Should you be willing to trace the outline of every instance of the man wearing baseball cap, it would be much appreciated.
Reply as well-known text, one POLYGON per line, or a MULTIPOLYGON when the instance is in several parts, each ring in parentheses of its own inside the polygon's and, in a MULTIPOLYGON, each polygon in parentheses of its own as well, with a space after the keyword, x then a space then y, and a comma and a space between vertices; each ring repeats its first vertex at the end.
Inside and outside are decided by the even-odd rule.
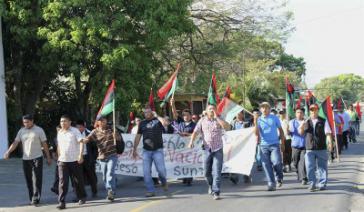
POLYGON ((309 119, 302 124, 299 129, 301 135, 305 135, 305 146, 306 150, 305 161, 309 185, 309 190, 312 192, 318 188, 318 190, 325 190, 326 188, 328 172, 327 166, 328 164, 328 159, 326 139, 330 145, 332 143, 331 136, 331 130, 328 121, 319 117, 318 112, 319 108, 317 104, 313 104, 309 106, 310 111, 310 115, 309 119), (316 170, 317 170, 319 177, 318 181, 316 178, 316 170))
POLYGON ((262 114, 260 118, 255 112, 254 117, 255 135, 259 138, 260 144, 260 152, 263 168, 266 176, 268 180, 268 191, 276 191, 276 184, 281 188, 283 181, 283 174, 282 163, 281 150, 284 151, 285 141, 284 133, 279 119, 277 116, 270 114, 270 110, 271 108, 269 102, 264 102, 260 104, 260 110, 262 114), (277 179, 277 183, 275 178, 274 173, 275 172, 277 179), (281 147, 280 144, 280 139, 281 141, 281 147))

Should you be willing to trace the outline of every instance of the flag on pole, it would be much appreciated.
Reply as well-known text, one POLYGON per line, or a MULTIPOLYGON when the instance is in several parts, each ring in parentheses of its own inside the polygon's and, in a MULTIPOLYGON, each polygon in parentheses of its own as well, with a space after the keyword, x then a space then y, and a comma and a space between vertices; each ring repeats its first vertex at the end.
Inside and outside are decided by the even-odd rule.
POLYGON ((158 90, 157 94, 161 101, 162 99, 163 101, 160 106, 163 107, 166 102, 168 102, 168 100, 174 93, 177 88, 177 78, 178 72, 180 68, 180 64, 177 64, 176 70, 165 84, 158 90))
POLYGON ((220 115, 222 119, 224 119, 226 122, 231 123, 236 115, 243 110, 244 110, 244 107, 234 102, 230 99, 226 97, 224 97, 217 107, 217 111, 218 115, 220 115))
POLYGON ((215 73, 213 73, 211 78, 210 87, 209 87, 207 103, 213 105, 218 105, 220 103, 220 99, 218 94, 217 91, 216 81, 216 77, 215 73))
POLYGON ((332 134, 333 132, 333 134, 337 131, 334 128, 334 117, 333 110, 331 106, 331 100, 329 95, 321 104, 321 107, 320 105, 318 116, 322 118, 327 120, 330 126, 332 134))
POLYGON ((114 108, 115 100, 114 89, 115 91, 115 80, 112 80, 112 81, 108 88, 101 106, 97 114, 96 119, 97 121, 100 117, 105 116, 106 116, 112 112, 113 112, 114 108))
POLYGON ((301 108, 302 96, 303 95, 299 95, 299 98, 297 102, 296 103, 296 109, 297 109, 301 108))
POLYGON ((359 102, 357 102, 356 105, 356 111, 358 115, 360 120, 361 120, 362 113, 361 110, 359 102))
POLYGON ((288 118, 294 118, 295 114, 294 113, 294 106, 295 108, 294 101, 294 95, 295 89, 294 91, 294 87, 291 83, 290 84, 288 79, 286 76, 286 112, 288 116, 288 118))
POLYGON ((157 111, 155 110, 154 97, 153 90, 151 87, 150 91, 149 100, 149 105, 152 111, 157 111))

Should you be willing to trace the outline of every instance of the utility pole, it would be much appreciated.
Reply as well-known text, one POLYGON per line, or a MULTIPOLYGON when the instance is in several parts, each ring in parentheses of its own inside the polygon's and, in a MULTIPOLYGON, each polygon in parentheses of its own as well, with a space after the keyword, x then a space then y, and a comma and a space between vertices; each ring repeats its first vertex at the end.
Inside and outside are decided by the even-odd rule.
POLYGON ((4 54, 3 50, 2 33, 2 24, 1 15, 0 17, 0 159, 2 159, 4 154, 8 147, 8 134, 7 119, 6 100, 5 81, 4 54))

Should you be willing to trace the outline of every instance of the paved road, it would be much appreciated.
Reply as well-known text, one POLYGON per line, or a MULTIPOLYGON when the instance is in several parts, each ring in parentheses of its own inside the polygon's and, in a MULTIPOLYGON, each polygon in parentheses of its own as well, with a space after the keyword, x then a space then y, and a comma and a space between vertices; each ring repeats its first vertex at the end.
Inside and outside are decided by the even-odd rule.
MULTIPOLYGON (((166 194, 160 189, 156 197, 148 199, 144 197, 144 184, 131 177, 120 177, 118 181, 117 200, 113 203, 109 203, 103 198, 106 194, 100 182, 100 199, 89 199, 85 205, 79 206, 74 203, 67 203, 67 211, 130 211, 134 212, 141 211, 227 211, 314 211, 364 211, 364 160, 362 156, 364 152, 364 131, 358 142, 354 144, 350 144, 349 149, 343 152, 340 163, 329 164, 329 179, 328 190, 317 192, 309 192, 306 186, 302 186, 296 179, 295 173, 285 174, 284 185, 273 192, 266 191, 266 185, 263 172, 258 172, 254 170, 252 183, 248 184, 241 183, 235 186, 227 179, 223 179, 221 200, 215 201, 207 193, 207 187, 203 179, 196 179, 192 187, 187 187, 176 181, 170 181, 170 191, 166 194)), ((27 205, 27 194, 24 177, 22 172, 21 159, 12 159, 7 161, 0 161, 0 212, 5 211, 56 211, 57 197, 49 189, 53 179, 54 166, 45 168, 42 204, 37 207, 27 205)), ((66 199, 72 200, 74 195, 71 191, 66 199)), ((87 191, 89 194, 91 188, 87 187, 87 191)))

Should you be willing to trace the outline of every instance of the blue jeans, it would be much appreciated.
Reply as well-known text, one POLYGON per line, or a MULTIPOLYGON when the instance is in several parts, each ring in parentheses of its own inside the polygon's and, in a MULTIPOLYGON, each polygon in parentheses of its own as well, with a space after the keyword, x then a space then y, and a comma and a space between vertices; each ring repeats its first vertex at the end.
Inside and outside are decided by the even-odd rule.
POLYGON ((260 152, 262 163, 263 168, 268 181, 268 186, 273 186, 273 188, 276 184, 274 173, 275 172, 278 181, 279 180, 283 180, 283 174, 282 159, 280 149, 280 145, 278 144, 274 144, 270 145, 260 145, 260 152))
POLYGON ((115 192, 116 188, 116 179, 115 170, 117 163, 118 158, 117 155, 113 155, 105 159, 99 160, 101 166, 101 170, 103 175, 103 180, 106 190, 110 190, 114 192, 115 192))
POLYGON ((166 176, 166 171, 164 157, 163 149, 161 147, 160 149, 153 151, 143 150, 143 166, 144 182, 148 192, 155 192, 154 182, 153 182, 151 173, 152 171, 152 164, 154 161, 154 164, 158 173, 159 180, 161 181, 162 185, 164 185, 167 183, 166 176))
POLYGON ((212 190, 212 193, 220 194, 221 180, 221 176, 223 161, 223 149, 221 149, 215 152, 205 151, 205 155, 204 153, 205 158, 204 163, 205 167, 204 168, 206 181, 212 190))
POLYGON ((318 187, 325 187, 327 183, 328 171, 328 158, 327 151, 325 150, 306 150, 305 161, 307 173, 308 180, 311 186, 316 186, 317 181, 316 176, 316 169, 319 177, 318 187))
POLYGON ((255 154, 256 165, 261 167, 262 166, 261 155, 260 148, 260 144, 257 144, 256 149, 256 156, 255 154))

